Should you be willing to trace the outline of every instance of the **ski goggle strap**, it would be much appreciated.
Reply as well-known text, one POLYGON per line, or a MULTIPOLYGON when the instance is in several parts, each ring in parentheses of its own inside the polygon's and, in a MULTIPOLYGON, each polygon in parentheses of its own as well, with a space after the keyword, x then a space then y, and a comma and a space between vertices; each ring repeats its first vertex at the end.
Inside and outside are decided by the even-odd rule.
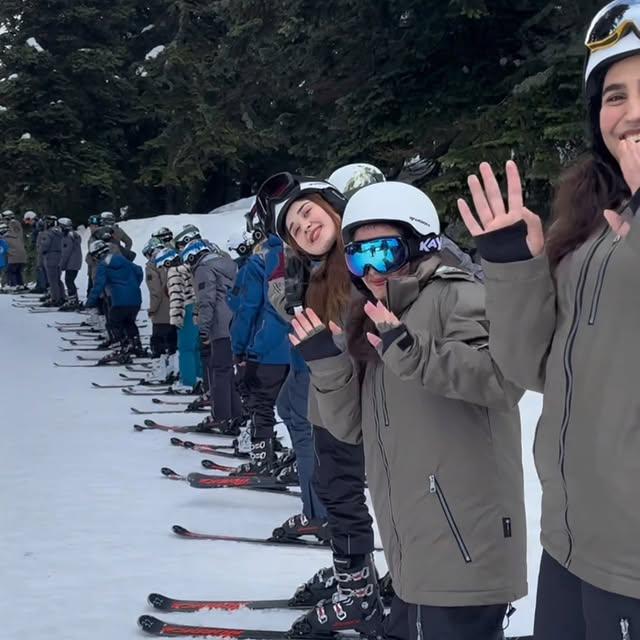
POLYGON ((357 277, 363 277, 370 267, 380 274, 392 273, 400 269, 413 259, 425 254, 440 250, 441 245, 439 236, 432 235, 421 239, 406 239, 396 236, 377 238, 369 240, 349 243, 345 248, 345 254, 347 266, 350 272, 357 277))
POLYGON ((640 0, 636 0, 628 2, 622 2, 616 0, 603 8, 594 18, 587 32, 585 39, 585 44, 591 53, 611 47, 633 30, 640 39, 640 0))

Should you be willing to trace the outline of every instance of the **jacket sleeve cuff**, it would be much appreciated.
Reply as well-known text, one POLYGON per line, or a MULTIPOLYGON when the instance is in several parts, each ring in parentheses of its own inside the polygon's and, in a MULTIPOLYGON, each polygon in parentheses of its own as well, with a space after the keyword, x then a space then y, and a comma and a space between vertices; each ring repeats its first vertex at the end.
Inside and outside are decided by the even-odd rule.
POLYGON ((517 261, 510 263, 500 263, 487 261, 483 259, 482 264, 486 280, 490 280, 506 282, 518 282, 525 283, 531 280, 536 280, 541 277, 550 275, 549 263, 546 255, 543 254, 526 260, 517 261))
POLYGON ((527 232, 527 224, 522 220, 517 223, 489 233, 477 236, 475 239, 477 248, 480 255, 484 260, 495 263, 505 263, 529 260, 533 257, 526 242, 527 232))
POLYGON ((325 328, 306 339, 299 344, 295 348, 305 360, 307 362, 328 358, 341 354, 341 352, 335 344, 331 333, 325 328))
POLYGON ((329 392, 343 387, 345 383, 353 374, 353 364, 349 355, 345 352, 339 352, 339 354, 334 356, 308 362, 310 372, 314 380, 314 387, 321 392, 329 392))
POLYGON ((413 338, 404 324, 401 324, 387 331, 383 332, 380 336, 382 340, 381 350, 383 355, 389 348, 393 344, 398 340, 398 346, 402 351, 410 348, 413 343, 413 338))

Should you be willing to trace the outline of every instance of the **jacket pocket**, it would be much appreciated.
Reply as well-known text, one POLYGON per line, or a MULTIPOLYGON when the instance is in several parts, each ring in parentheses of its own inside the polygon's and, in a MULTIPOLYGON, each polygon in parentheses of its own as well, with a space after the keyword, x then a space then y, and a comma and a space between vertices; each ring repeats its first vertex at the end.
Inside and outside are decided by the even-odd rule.
POLYGON ((442 490, 435 475, 429 475, 429 493, 436 496, 440 503, 440 505, 460 551, 465 563, 471 563, 472 559, 466 545, 442 490))

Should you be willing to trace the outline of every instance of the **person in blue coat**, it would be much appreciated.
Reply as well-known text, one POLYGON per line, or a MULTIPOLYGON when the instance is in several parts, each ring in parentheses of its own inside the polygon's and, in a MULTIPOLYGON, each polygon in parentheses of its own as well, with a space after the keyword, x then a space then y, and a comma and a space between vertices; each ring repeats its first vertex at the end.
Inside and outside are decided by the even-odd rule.
POLYGON ((136 318, 140 308, 142 300, 140 287, 143 280, 143 271, 139 266, 120 255, 112 253, 108 244, 99 240, 93 242, 90 247, 90 255, 99 262, 95 280, 87 300, 86 307, 95 307, 103 293, 108 290, 111 301, 111 311, 110 320, 113 332, 121 344, 122 352, 137 355, 145 355, 146 351, 142 347, 136 322, 136 318))
POLYGON ((228 303, 233 312, 231 328, 231 346, 235 363, 244 372, 243 381, 247 396, 247 407, 251 416, 251 462, 238 468, 238 473, 254 472, 264 474, 271 474, 276 460, 273 446, 275 421, 274 405, 289 370, 290 349, 288 338, 288 326, 280 317, 268 301, 265 268, 265 255, 274 243, 281 243, 277 237, 271 236, 255 248, 253 254, 242 267, 228 296, 228 303))
POLYGON ((6 269, 8 264, 8 258, 9 246, 7 242, 4 237, 8 230, 8 226, 4 223, 0 223, 0 280, 4 277, 4 273, 6 269))

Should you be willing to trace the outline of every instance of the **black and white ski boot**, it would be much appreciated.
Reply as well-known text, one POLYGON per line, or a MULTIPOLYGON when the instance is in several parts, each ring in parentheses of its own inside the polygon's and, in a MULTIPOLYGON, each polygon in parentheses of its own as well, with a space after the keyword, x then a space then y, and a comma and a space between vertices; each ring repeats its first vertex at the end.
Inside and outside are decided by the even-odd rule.
POLYGON ((337 581, 336 581, 333 567, 325 567, 316 572, 311 578, 297 588, 293 596, 289 601, 290 606, 302 606, 313 607, 322 600, 330 600, 337 591, 337 581))
POLYGON ((321 601, 315 608, 303 615, 295 621, 289 633, 291 637, 329 637, 336 632, 354 629, 367 638, 383 638, 384 606, 380 597, 376 571, 372 556, 369 554, 364 556, 334 557, 334 570, 337 583, 337 590, 331 600, 321 601))
POLYGON ((272 475, 274 465, 276 460, 274 451, 272 438, 260 439, 252 439, 250 455, 250 462, 242 464, 229 474, 232 476, 251 475, 272 475))
POLYGON ((327 521, 319 518, 308 519, 304 514, 297 514, 287 519, 281 526, 274 529, 272 534, 272 538, 279 539, 292 539, 299 538, 303 536, 315 536, 321 541, 328 542, 331 536, 327 521))
POLYGON ((299 485, 299 480, 297 463, 295 460, 288 465, 281 466, 280 461, 278 464, 279 470, 276 477, 279 483, 289 486, 295 486, 299 485))

